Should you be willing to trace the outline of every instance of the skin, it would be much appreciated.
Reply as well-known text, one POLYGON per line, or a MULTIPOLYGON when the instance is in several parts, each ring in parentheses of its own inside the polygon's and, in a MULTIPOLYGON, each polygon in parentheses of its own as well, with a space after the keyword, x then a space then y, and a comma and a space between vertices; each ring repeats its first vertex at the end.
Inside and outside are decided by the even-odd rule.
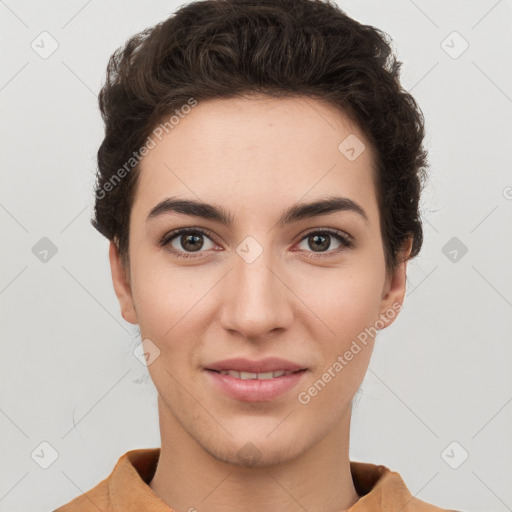
MULTIPOLYGON (((359 500, 350 473, 349 446, 351 402, 366 373, 375 339, 371 338, 353 358, 306 406, 298 402, 298 393, 307 390, 349 348, 354 339, 404 300, 407 262, 401 263, 393 274, 386 273, 373 171, 373 150, 362 132, 335 108, 317 99, 249 97, 201 102, 143 158, 130 220, 129 261, 125 266, 114 243, 110 243, 110 260, 114 287, 124 319, 140 327, 142 340, 150 339, 161 352, 148 368, 157 390, 161 436, 161 456, 150 488, 169 506, 179 511, 238 512, 242 510, 278 510, 285 512, 309 510, 342 511, 359 500), (257 359, 275 355, 309 367, 300 385, 269 402, 241 402, 218 392, 210 385, 203 367, 208 363, 235 356, 257 359), (275 224, 285 207, 333 195, 349 197, 367 213, 368 223, 354 211, 342 211, 301 221, 282 227, 275 224), (231 213, 235 223, 229 228, 211 220, 171 212, 145 221, 154 205, 170 196, 216 203, 231 213), (181 227, 204 228, 213 234, 212 238, 199 236, 204 246, 197 253, 177 237, 164 248, 157 243, 164 234, 181 227), (308 235, 327 227, 352 236, 356 246, 337 252, 339 242, 329 236, 319 253, 308 235), (253 236, 264 252, 250 264, 235 252, 246 236, 253 236), (352 162, 337 147, 349 134, 355 134, 367 148, 352 162), (245 455, 249 445, 257 454, 256 461, 245 455), (193 257, 177 258, 171 249, 193 257)), ((410 240, 402 252, 405 260, 410 250, 410 240)))

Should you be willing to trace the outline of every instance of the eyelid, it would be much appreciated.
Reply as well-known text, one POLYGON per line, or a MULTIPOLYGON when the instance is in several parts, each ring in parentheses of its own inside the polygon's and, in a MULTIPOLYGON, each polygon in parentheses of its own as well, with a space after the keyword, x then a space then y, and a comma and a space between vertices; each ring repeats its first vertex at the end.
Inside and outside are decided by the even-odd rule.
POLYGON ((341 246, 335 249, 330 249, 326 251, 314 252, 316 251, 304 251, 308 254, 307 258, 319 259, 333 257, 337 256, 346 250, 355 248, 356 244, 354 238, 347 233, 338 229, 330 228, 314 228, 299 237, 298 244, 305 240, 310 236, 314 234, 327 235, 336 239, 341 246))
MULTIPOLYGON (((198 233, 203 235, 210 239, 215 245, 219 245, 215 241, 215 237, 212 232, 205 228, 194 227, 190 227, 178 228, 165 233, 158 241, 158 245, 165 248, 173 240, 179 236, 184 234, 193 233, 191 234, 198 233)), ((169 250, 172 254, 180 256, 186 254, 186 257, 194 257, 194 253, 187 253, 184 251, 178 251, 174 250, 169 250)), ((198 251, 198 254, 206 252, 207 251, 198 251)))
POLYGON ((325 233, 333 235, 338 235, 346 239, 349 243, 355 244, 355 239, 351 235, 344 231, 339 229, 334 228, 320 227, 312 228, 303 234, 299 235, 300 237, 299 241, 301 241, 308 236, 312 234, 321 233, 325 233))

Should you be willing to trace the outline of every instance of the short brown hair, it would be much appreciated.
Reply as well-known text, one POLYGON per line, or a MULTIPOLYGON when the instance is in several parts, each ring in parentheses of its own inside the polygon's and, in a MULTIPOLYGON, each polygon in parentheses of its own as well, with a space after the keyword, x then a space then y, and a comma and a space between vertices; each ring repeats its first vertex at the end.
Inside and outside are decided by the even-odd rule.
POLYGON ((113 53, 108 64, 106 81, 99 95, 99 105, 105 125, 105 137, 98 151, 95 212, 91 223, 100 233, 117 243, 121 255, 127 259, 130 215, 140 165, 133 155, 163 118, 190 102, 221 98, 233 98, 248 93, 261 93, 273 96, 303 96, 324 100, 340 109, 358 125, 376 151, 376 186, 386 267, 391 272, 399 262, 398 254, 408 239, 412 238, 411 259, 419 253, 423 240, 419 206, 420 194, 426 174, 427 154, 423 147, 424 121, 422 113, 413 97, 402 88, 399 79, 401 64, 393 53, 388 35, 372 26, 360 24, 329 0, 203 0, 184 5, 166 20, 135 35, 113 53))

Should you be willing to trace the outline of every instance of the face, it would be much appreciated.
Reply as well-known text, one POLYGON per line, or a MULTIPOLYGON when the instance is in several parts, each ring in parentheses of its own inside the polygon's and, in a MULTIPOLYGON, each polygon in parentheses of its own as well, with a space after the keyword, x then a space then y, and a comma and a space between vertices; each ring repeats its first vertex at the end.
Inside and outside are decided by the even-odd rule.
MULTIPOLYGON (((258 464, 285 462, 305 452, 331 432, 346 426, 352 399, 364 378, 373 348, 375 329, 387 326, 396 318, 405 291, 405 263, 392 276, 386 273, 373 171, 373 151, 364 135, 345 116, 331 106, 310 98, 280 99, 256 96, 250 98, 207 101, 199 104, 143 158, 130 219, 129 268, 122 267, 115 245, 111 244, 110 257, 114 285, 124 319, 140 326, 142 340, 151 340, 147 351, 159 355, 148 366, 159 395, 160 414, 217 459, 240 465, 244 447, 250 442, 258 450, 258 464), (292 386, 278 394, 231 395, 219 383, 228 379, 206 369, 223 359, 240 358, 257 361, 270 357, 279 357, 306 369, 288 380, 292 386), (344 198, 337 207, 314 215, 282 215, 292 207, 328 199, 344 198), (193 215, 183 204, 178 212, 165 200, 198 201, 214 206, 226 217, 193 215)), ((248 381, 238 379, 232 386, 243 385, 248 381)))

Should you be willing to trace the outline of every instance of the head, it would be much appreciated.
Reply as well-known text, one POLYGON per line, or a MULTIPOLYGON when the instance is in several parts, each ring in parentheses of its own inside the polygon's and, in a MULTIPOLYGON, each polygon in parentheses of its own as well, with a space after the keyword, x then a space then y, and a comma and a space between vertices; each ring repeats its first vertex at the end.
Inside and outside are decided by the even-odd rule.
POLYGON ((140 326, 141 339, 149 339, 160 355, 148 367, 164 408, 208 453, 228 462, 240 461, 240 451, 249 441, 258 447, 262 464, 283 461, 304 452, 349 417, 350 405, 367 369, 376 332, 395 321, 405 294, 406 263, 420 252, 422 241, 419 201, 426 168, 423 117, 414 99, 399 84, 400 63, 394 57, 387 36, 376 28, 359 24, 331 2, 308 0, 251 1, 244 0, 212 0, 185 5, 167 20, 134 36, 112 55, 99 99, 106 130, 99 152, 94 227, 110 240, 110 258, 114 286, 124 319, 140 326), (209 382, 208 365, 233 356, 256 360, 269 356, 280 357, 307 367, 299 386, 274 400, 245 403, 215 392, 209 382), (267 435, 292 407, 297 410, 273 435, 267 435))

